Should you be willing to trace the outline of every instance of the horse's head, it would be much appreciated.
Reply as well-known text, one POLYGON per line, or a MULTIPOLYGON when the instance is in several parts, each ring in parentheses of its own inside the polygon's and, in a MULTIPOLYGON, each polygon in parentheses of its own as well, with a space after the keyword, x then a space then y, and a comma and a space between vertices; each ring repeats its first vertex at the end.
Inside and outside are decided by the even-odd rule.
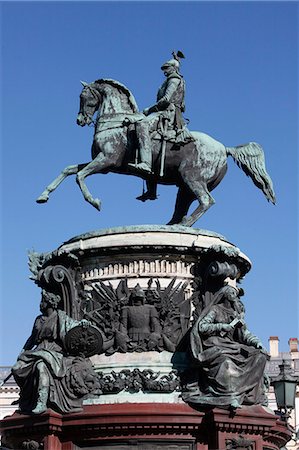
POLYGON ((77 118, 77 124, 81 126, 90 125, 93 121, 93 116, 96 110, 98 109, 100 101, 100 94, 96 88, 95 89, 94 83, 88 84, 82 81, 83 89, 80 95, 80 109, 77 118))

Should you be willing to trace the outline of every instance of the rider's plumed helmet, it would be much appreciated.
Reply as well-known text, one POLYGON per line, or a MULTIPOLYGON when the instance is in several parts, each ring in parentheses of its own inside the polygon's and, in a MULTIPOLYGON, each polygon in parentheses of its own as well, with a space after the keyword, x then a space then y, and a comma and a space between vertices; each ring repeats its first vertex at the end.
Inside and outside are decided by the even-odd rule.
POLYGON ((136 299, 141 299, 143 304, 145 301, 145 293, 144 291, 138 283, 131 292, 130 297, 130 303, 133 304, 133 300, 136 299))
POLYGON ((172 52, 173 58, 167 61, 161 66, 161 70, 163 70, 168 67, 172 67, 176 69, 176 71, 178 71, 180 67, 180 59, 185 57, 181 51, 176 51, 178 52, 173 51, 175 52, 172 52))

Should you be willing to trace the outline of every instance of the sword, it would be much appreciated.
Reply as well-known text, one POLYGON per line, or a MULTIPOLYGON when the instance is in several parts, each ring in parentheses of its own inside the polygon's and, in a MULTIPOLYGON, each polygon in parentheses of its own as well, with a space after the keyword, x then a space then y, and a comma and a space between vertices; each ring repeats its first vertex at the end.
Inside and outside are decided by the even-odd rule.
POLYGON ((168 123, 168 119, 166 117, 164 120, 164 128, 161 122, 162 135, 162 139, 161 156, 160 176, 161 177, 163 177, 164 173, 165 162, 166 150, 166 133, 168 126, 167 121, 168 123))
POLYGON ((0 382, 0 387, 2 387, 13 375, 11 371, 10 373, 5 379, 0 382))

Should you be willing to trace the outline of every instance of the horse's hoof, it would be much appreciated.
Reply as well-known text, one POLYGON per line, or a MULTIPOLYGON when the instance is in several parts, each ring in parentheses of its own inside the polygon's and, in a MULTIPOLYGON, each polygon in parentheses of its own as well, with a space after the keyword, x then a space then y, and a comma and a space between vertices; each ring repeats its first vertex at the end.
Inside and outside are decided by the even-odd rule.
POLYGON ((95 199, 92 204, 99 212, 101 209, 101 201, 99 199, 95 199))
POLYGON ((188 220, 187 216, 184 216, 182 220, 178 225, 184 226, 186 227, 190 227, 192 226, 192 222, 189 220, 188 220))
POLYGON ((46 203, 48 201, 49 197, 48 195, 44 194, 43 196, 43 194, 39 196, 36 200, 37 203, 46 203))

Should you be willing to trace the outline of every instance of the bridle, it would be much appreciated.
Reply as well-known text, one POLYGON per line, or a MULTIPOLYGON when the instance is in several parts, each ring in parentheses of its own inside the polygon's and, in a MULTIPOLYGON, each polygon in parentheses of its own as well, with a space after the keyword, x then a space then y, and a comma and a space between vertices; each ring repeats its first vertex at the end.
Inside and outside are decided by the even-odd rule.
MULTIPOLYGON (((94 97, 98 100, 96 101, 100 101, 100 95, 98 91, 90 85, 86 84, 83 90, 89 90, 93 97, 94 97)), ((82 113, 84 112, 79 111, 79 113, 83 114, 83 116, 88 118, 90 122, 88 125, 89 126, 95 126, 95 123, 97 122, 94 121, 93 116, 90 115, 86 112, 82 113)))

